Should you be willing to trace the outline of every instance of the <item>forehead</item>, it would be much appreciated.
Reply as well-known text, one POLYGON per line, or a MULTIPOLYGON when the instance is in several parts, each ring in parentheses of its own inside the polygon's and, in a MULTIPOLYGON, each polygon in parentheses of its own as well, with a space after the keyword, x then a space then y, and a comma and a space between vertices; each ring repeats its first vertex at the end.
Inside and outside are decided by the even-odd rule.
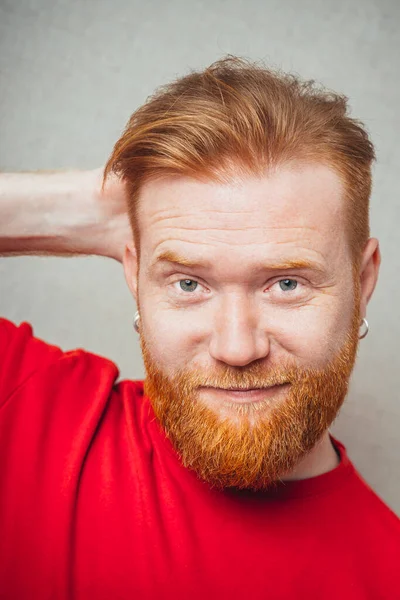
POLYGON ((229 181, 222 183, 177 176, 172 176, 146 183, 141 191, 138 215, 141 240, 141 250, 149 259, 168 250, 189 254, 193 258, 227 257, 227 249, 233 261, 241 257, 267 254, 271 258, 284 256, 289 260, 319 258, 323 260, 334 259, 344 249, 345 243, 344 187, 337 173, 325 165, 317 164, 292 164, 261 176, 232 177, 229 181))

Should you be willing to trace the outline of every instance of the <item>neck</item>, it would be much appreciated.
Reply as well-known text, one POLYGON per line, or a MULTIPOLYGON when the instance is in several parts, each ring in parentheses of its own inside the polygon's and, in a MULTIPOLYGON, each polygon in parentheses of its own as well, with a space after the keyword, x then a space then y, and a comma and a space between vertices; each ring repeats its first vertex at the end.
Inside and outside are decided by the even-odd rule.
POLYGON ((337 467, 340 463, 340 459, 330 439, 328 429, 323 435, 319 441, 314 447, 296 466, 294 470, 282 478, 285 481, 306 479, 318 476, 330 471, 337 467))

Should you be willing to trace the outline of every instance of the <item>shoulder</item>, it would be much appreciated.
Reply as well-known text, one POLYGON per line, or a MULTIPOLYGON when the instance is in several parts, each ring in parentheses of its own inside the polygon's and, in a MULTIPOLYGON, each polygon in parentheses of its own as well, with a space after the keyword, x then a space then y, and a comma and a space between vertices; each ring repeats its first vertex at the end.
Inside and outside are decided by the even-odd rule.
POLYGON ((344 487, 342 492, 338 491, 340 498, 339 508, 342 515, 337 515, 339 519, 342 516, 348 520, 349 532, 362 530, 368 539, 382 539, 393 540, 396 544, 400 545, 400 519, 378 494, 361 474, 349 458, 345 445, 336 438, 330 436, 339 452, 341 459, 341 467, 346 469, 348 485, 344 487))
MULTIPOLYGON (((129 440, 131 445, 139 446, 145 442, 144 436, 151 416, 147 404, 142 402, 143 386, 141 381, 117 381, 120 372, 114 362, 104 357, 80 348, 67 351, 61 349, 35 337, 31 325, 25 322, 18 326, 2 318, 0 322, 1 353, 3 359, 0 366, 0 439, 2 455, 10 457, 22 447, 30 456, 40 456, 44 460, 51 456, 67 456, 73 447, 76 451, 80 446, 84 455, 94 441, 114 440, 117 445, 121 443, 121 436, 129 440)), ((20 464, 16 456, 14 464, 20 464)))
POLYGON ((400 552, 400 519, 384 500, 378 494, 362 476, 358 471, 356 471, 357 485, 365 501, 356 508, 368 523, 368 527, 370 532, 378 537, 386 538, 387 540, 392 539, 397 545, 400 552))
POLYGON ((0 406, 7 406, 7 413, 11 410, 21 410, 21 405, 35 406, 44 405, 47 401, 54 406, 62 398, 71 407, 75 404, 85 405, 87 401, 102 397, 103 399, 108 396, 119 374, 117 366, 110 360, 80 348, 64 351, 58 346, 47 342, 34 335, 32 326, 26 322, 17 325, 5 319, 0 319, 0 406))

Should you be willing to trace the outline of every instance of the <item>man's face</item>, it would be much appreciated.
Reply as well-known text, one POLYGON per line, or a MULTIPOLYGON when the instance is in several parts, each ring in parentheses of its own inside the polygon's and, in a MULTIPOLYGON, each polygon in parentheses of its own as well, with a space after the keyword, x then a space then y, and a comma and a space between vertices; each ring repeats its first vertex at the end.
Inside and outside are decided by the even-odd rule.
POLYGON ((345 224, 344 191, 341 181, 333 170, 320 164, 298 165, 282 168, 261 178, 251 177, 231 179, 229 183, 204 182, 177 176, 146 183, 141 192, 139 215, 141 257, 139 266, 131 254, 128 276, 140 310, 140 338, 147 375, 145 385, 157 415, 186 464, 212 483, 221 486, 264 487, 290 470, 316 443, 335 417, 344 399, 356 352, 360 315, 345 224), (242 391, 226 390, 241 387, 242 391))

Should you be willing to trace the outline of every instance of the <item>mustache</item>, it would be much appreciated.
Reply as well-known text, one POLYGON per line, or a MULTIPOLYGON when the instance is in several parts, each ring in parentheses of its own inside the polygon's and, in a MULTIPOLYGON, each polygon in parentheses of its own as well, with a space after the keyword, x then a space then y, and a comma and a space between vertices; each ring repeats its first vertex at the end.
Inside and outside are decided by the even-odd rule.
POLYGON ((252 365, 247 368, 237 368, 233 369, 227 366, 219 370, 203 368, 189 371, 185 370, 180 371, 174 378, 175 384, 188 393, 202 387, 225 388, 223 389, 233 388, 239 390, 263 388, 287 384, 294 384, 318 377, 319 372, 315 369, 308 369, 297 366, 291 364, 274 368, 256 365, 252 365))

